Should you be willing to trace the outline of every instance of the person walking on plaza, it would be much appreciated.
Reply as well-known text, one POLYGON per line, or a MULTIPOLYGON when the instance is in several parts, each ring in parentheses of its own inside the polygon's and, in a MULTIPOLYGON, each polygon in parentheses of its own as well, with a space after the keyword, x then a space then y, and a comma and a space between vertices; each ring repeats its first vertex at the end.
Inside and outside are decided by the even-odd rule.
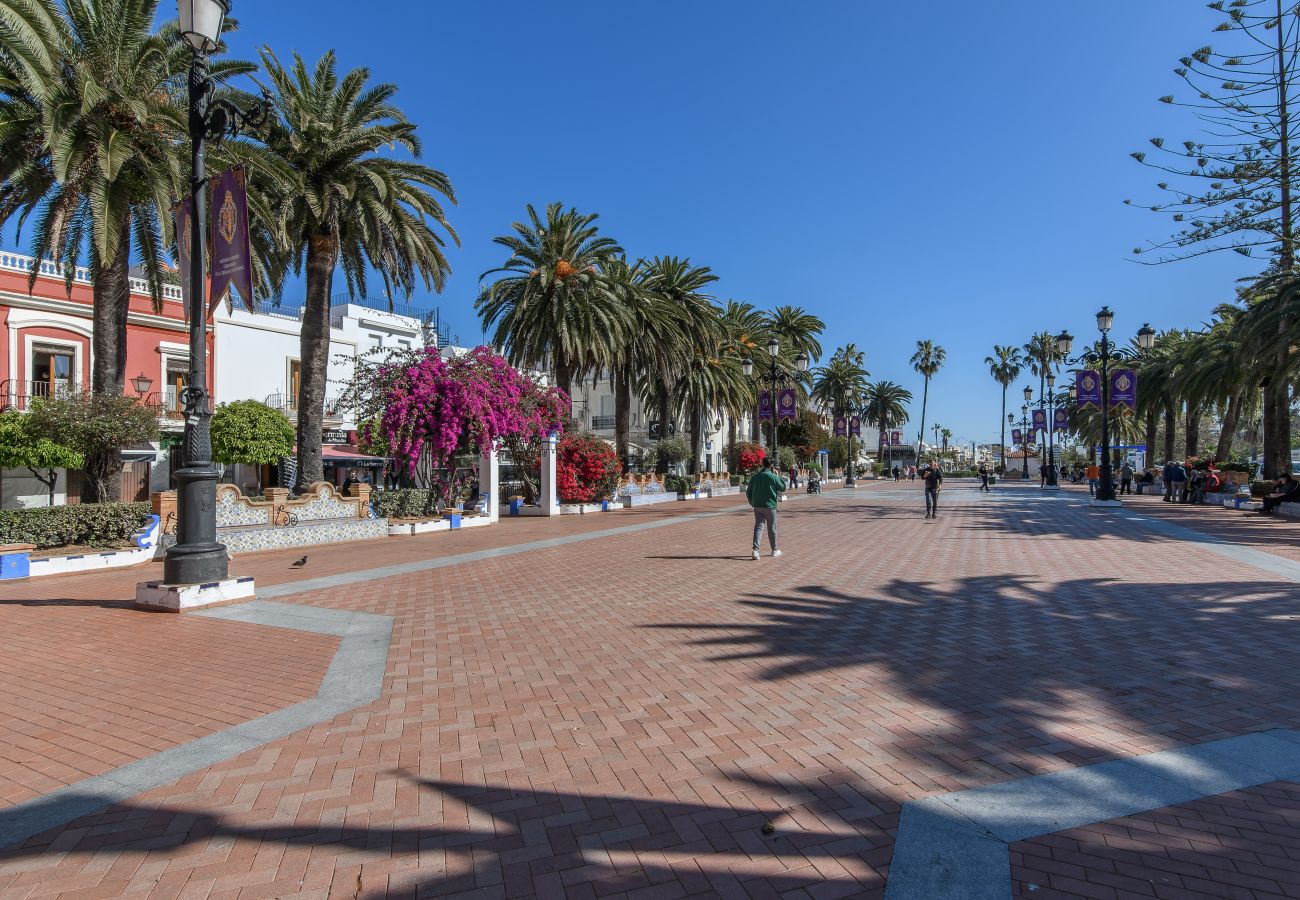
POLYGON ((979 467, 978 472, 981 482, 980 490, 987 492, 991 492, 989 484, 989 473, 985 464, 981 463, 979 467))
POLYGON ((936 464, 929 467, 924 478, 924 489, 926 505, 926 518, 931 519, 937 518, 937 509, 939 493, 943 479, 942 469, 936 464))
POLYGON ((1091 463, 1086 467, 1085 476, 1088 481, 1090 496, 1095 497, 1099 488, 1100 480, 1100 467, 1095 463, 1091 463))
POLYGON ((773 470, 771 457, 763 459, 761 470, 751 478, 746 489, 746 495, 754 515, 752 558, 756 560, 760 558, 760 541, 765 527, 767 529, 769 546, 773 557, 781 556, 777 541, 777 507, 781 497, 787 486, 784 479, 773 470))
POLYGON ((1165 465, 1164 478, 1166 487, 1165 502, 1180 503, 1184 501, 1187 478, 1186 471, 1178 461, 1170 461, 1165 465))
POLYGON ((1132 494, 1132 483, 1134 472, 1132 465, 1126 460, 1121 468, 1120 473, 1121 479, 1120 494, 1132 494))

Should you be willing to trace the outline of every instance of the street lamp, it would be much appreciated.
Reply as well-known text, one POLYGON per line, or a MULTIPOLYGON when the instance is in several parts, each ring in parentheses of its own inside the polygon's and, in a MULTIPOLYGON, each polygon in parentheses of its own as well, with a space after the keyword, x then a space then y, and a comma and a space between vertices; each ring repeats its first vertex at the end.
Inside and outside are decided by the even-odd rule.
MULTIPOLYGON (((1113 502, 1116 498, 1114 488, 1111 455, 1109 410, 1110 404, 1110 389, 1109 366, 1112 360, 1120 358, 1109 338, 1109 332, 1112 328, 1114 315, 1107 305, 1096 313, 1096 323, 1101 336, 1099 351, 1087 350, 1070 363, 1100 364, 1102 431, 1101 439, 1100 484, 1096 499, 1101 502, 1113 502)), ((1155 331, 1145 322, 1137 335, 1139 346, 1147 350, 1154 343, 1155 331)), ((1065 357, 1071 352, 1073 339, 1067 330, 1056 337, 1058 351, 1065 357)))
POLYGON ((225 580, 229 571, 226 547, 216 540, 216 485, 221 472, 211 458, 210 407, 207 380, 206 228, 208 183, 205 175, 204 144, 262 124, 270 105, 264 100, 245 112, 226 99, 214 99, 215 84, 208 74, 208 55, 218 49, 224 22, 231 9, 230 0, 178 0, 180 33, 193 50, 188 89, 192 167, 189 289, 188 293, 189 363, 188 383, 180 394, 185 420, 181 466, 177 471, 177 542, 165 552, 163 580, 167 584, 203 584, 225 580))
MULTIPOLYGON (((760 383, 771 384, 771 406, 773 417, 771 424, 772 443, 772 457, 774 466, 779 465, 779 443, 777 430, 779 417, 776 407, 778 385, 792 383, 792 377, 778 366, 777 361, 780 351, 780 344, 776 337, 772 337, 766 344, 769 357, 768 371, 760 373, 760 383)), ((802 374, 808 371, 810 360, 806 352, 801 352, 795 361, 798 372, 802 374)), ((742 369, 746 377, 752 376, 754 369, 753 359, 747 357, 742 360, 742 369)))
MULTIPOLYGON (((1032 389, 1026 386, 1024 393, 1026 402, 1022 407, 1020 455, 1022 459, 1022 481, 1028 481, 1028 455, 1026 447, 1026 438, 1030 424, 1029 417, 1029 407, 1028 402, 1032 396, 1032 389)), ((1008 413, 1008 423, 1013 426, 1017 423, 1013 413, 1008 413)))
POLYGON ((147 395, 153 383, 152 379, 142 372, 131 380, 131 383, 138 396, 143 397, 147 395))

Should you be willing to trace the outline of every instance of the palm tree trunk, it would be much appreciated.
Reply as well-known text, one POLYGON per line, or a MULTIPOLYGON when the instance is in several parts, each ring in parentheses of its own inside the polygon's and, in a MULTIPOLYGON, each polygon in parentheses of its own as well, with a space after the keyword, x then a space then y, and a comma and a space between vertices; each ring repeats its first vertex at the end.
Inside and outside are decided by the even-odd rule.
POLYGON ((1164 426, 1165 432, 1163 438, 1165 462, 1172 460, 1174 456, 1176 421, 1175 409, 1172 403, 1167 402, 1164 409, 1164 426))
POLYGON ((1146 457, 1147 465, 1150 466, 1154 461, 1155 452, 1157 440, 1157 414, 1154 408, 1148 412, 1145 425, 1145 433, 1146 457))
POLYGON ((1007 384, 1002 384, 1002 401, 1000 421, 1001 430, 1000 445, 1001 452, 1000 473, 1005 475, 1006 447, 1006 406, 1007 384))
POLYGON ((726 462, 727 470, 730 472, 736 469, 736 459, 735 446, 737 442, 738 434, 738 424, 734 412, 728 412, 728 438, 726 462))
POLYGON ((300 381, 297 399, 298 484, 299 490, 324 479, 322 452, 322 432, 329 352, 329 314, 333 272, 337 261, 337 242, 331 234, 311 234, 308 239, 306 266, 306 290, 300 342, 300 381))
POLYGON ((624 474, 630 469, 630 453, 629 449, 630 437, 631 375, 630 366, 626 364, 615 369, 614 377, 615 425, 615 446, 624 474))
POLYGON ((1189 459, 1197 456, 1199 451, 1199 431, 1200 407, 1189 402, 1186 407, 1185 430, 1185 456, 1189 459))
POLYGON ((1263 478, 1268 479, 1280 477, 1290 470, 1290 393, 1288 380, 1282 373, 1287 363, 1287 352, 1283 351, 1279 356, 1275 372, 1264 389, 1263 404, 1264 447, 1263 452, 1263 478))
MULTIPOLYGON (((119 224, 118 257, 95 273, 93 289, 93 328, 92 343, 93 355, 91 389, 93 393, 120 395, 124 392, 127 345, 127 324, 130 295, 129 270, 130 236, 130 220, 128 215, 119 224)), ((88 477, 84 481, 82 500, 88 503, 114 502, 120 499, 120 450, 88 454, 84 470, 88 477)), ((82 376, 79 371, 73 374, 78 382, 82 376)))
POLYGON ((917 458, 919 466, 919 461, 921 446, 924 441, 926 411, 928 402, 928 386, 929 376, 925 376, 924 383, 922 413, 920 422, 919 435, 917 449, 917 458))
POLYGON ((1215 461, 1220 462, 1226 461, 1230 457, 1232 443, 1237 430, 1244 398, 1238 393, 1230 396, 1227 408, 1224 415, 1220 435, 1216 446, 1215 461))
POLYGON ((555 386, 562 390, 569 401, 566 419, 571 420, 573 416, 572 403, 572 390, 573 372, 568 360, 562 353, 555 353, 553 357, 553 367, 555 379, 555 386))
MULTIPOLYGON (((657 390, 657 413, 660 425, 660 440, 666 439, 669 435, 669 428, 671 412, 671 398, 666 385, 660 383, 657 390)), ((656 472, 660 474, 666 474, 668 470, 668 462, 659 455, 656 460, 656 472)))
POLYGON ((694 475, 699 472, 699 460, 702 443, 703 418, 701 414, 701 404, 696 400, 692 400, 690 406, 691 432, 691 459, 689 469, 689 474, 694 475))

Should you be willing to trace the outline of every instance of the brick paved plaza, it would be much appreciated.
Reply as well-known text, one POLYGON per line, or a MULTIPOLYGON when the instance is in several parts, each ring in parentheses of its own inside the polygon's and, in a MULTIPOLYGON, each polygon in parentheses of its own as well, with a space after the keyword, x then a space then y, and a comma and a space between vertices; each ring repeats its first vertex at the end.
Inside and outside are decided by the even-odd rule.
POLYGON ((1051 497, 1015 484, 985 496, 960 483, 944 491, 940 519, 923 519, 919 484, 874 484, 795 499, 781 511, 783 559, 748 559, 749 516, 733 498, 555 520, 505 520, 499 527, 314 550, 301 572, 288 567, 299 552, 237 557, 231 572, 256 575, 261 595, 249 614, 169 616, 136 612, 126 602, 153 570, 26 582, 5 589, 0 742, 0 897, 488 897, 879 896, 902 897, 1300 897, 1300 738, 1300 525, 1133 498, 1122 511, 1092 509, 1078 488, 1051 497), (347 692, 365 679, 366 651, 353 652, 354 623, 388 623, 392 634, 375 658, 378 700, 347 692), (982 825, 978 787, 1003 784, 1010 813, 1038 818, 1033 826, 982 825), (289 722, 314 710, 323 717, 276 737, 226 739, 248 720, 289 722), (1057 817, 1036 775, 1091 778, 1057 817), (943 820, 965 829, 946 840, 933 812, 966 809, 943 820), (1200 766, 1189 790, 1188 759, 1200 766))

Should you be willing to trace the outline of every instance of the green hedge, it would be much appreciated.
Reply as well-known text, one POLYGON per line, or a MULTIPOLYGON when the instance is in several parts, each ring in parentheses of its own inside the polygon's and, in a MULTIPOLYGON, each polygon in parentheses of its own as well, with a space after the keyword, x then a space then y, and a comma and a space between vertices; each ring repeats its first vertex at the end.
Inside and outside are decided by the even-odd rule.
POLYGON ((371 497, 372 505, 376 515, 381 518, 410 518, 434 515, 436 508, 436 498, 433 492, 425 489, 407 488, 372 492, 371 497))
POLYGON ((1250 491, 1253 498, 1258 499, 1265 497, 1273 490, 1273 482, 1269 481, 1257 480, 1250 483, 1250 491))
POLYGON ((687 494, 692 492, 694 487, 694 480, 692 476, 684 476, 669 474, 664 479, 665 492, 670 493, 687 494))
POLYGON ((43 508, 0 510, 0 543, 31 543, 42 549, 74 544, 96 547, 114 547, 126 545, 133 533, 141 529, 152 511, 149 502, 127 503, 84 504, 43 508))

